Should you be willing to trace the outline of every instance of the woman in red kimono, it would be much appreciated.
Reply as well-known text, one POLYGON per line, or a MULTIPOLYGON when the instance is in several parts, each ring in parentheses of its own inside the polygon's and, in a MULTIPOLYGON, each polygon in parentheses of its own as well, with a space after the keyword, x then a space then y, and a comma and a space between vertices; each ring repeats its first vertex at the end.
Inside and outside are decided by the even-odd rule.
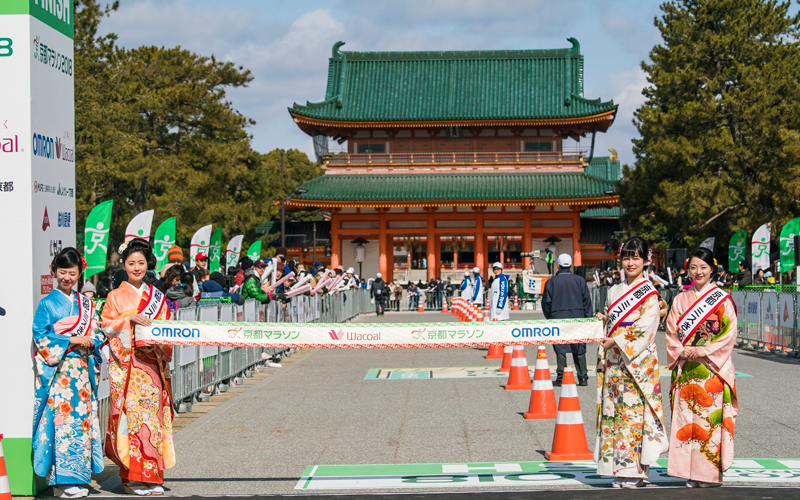
POLYGON ((737 334, 737 320, 735 306, 729 294, 709 281, 718 266, 712 252, 702 247, 693 251, 688 262, 689 272, 694 281, 693 285, 675 298, 667 322, 667 348, 669 367, 672 371, 672 380, 670 393, 672 416, 668 466, 668 475, 687 479, 687 487, 703 488, 721 485, 724 472, 731 466, 734 455, 734 440, 735 422, 738 410, 732 353, 737 334))
POLYGON ((150 243, 141 239, 134 239, 121 251, 124 268, 129 278, 117 289, 109 293, 102 315, 102 328, 110 340, 111 354, 109 369, 112 405, 105 445, 106 455, 120 467, 120 474, 126 493, 140 495, 163 495, 164 470, 175 466, 172 430, 172 399, 169 366, 172 354, 171 346, 135 347, 135 325, 149 326, 154 319, 166 320, 171 318, 164 294, 154 287, 143 282, 146 271, 155 263, 150 243))

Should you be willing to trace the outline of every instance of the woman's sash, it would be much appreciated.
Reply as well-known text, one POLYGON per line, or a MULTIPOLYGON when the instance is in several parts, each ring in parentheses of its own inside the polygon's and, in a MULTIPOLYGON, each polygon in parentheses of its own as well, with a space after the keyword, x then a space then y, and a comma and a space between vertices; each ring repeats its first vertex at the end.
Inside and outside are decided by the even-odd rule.
POLYGON ((78 294, 78 318, 75 324, 68 329, 60 333, 64 335, 77 336, 86 335, 89 331, 91 323, 93 308, 91 300, 83 295, 78 294))
POLYGON ((609 337, 623 321, 646 300, 651 296, 655 295, 659 295, 654 285, 649 280, 645 280, 640 283, 629 290, 618 299, 609 307, 607 323, 608 327, 607 334, 609 337))
POLYGON ((729 297, 728 293, 718 288, 716 285, 710 284, 705 292, 699 297, 694 302, 690 307, 679 319, 677 323, 677 336, 679 341, 685 346, 693 339, 699 327, 713 312, 713 311, 729 297))
POLYGON ((149 297, 146 301, 143 297, 137 309, 137 313, 145 315, 150 320, 156 319, 160 313, 165 303, 165 295, 160 290, 149 284, 149 297))

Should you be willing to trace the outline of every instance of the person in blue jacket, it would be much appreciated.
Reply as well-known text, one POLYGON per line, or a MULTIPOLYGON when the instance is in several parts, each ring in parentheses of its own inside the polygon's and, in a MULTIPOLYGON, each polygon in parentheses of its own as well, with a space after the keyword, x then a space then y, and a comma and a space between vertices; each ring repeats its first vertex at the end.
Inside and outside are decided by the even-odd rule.
POLYGON ((244 297, 237 293, 230 293, 224 285, 224 278, 222 274, 218 272, 215 272, 210 275, 208 280, 202 282, 203 298, 226 297, 230 297, 232 303, 243 305, 245 301, 244 297))

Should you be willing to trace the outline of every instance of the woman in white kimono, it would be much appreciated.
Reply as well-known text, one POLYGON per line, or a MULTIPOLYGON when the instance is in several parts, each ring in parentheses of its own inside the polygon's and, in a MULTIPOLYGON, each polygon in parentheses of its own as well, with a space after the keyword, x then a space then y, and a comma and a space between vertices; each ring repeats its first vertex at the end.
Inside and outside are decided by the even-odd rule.
POLYGON ((605 315, 597 314, 604 321, 607 337, 602 340, 598 354, 597 377, 598 388, 597 439, 594 453, 598 475, 615 475, 614 487, 631 488, 641 487, 649 474, 649 468, 668 447, 669 441, 665 431, 658 363, 655 340, 661 318, 667 315, 667 307, 651 282, 644 278, 644 269, 648 256, 648 245, 642 237, 631 237, 623 246, 620 253, 622 266, 626 280, 610 289, 608 295, 609 306, 605 315))

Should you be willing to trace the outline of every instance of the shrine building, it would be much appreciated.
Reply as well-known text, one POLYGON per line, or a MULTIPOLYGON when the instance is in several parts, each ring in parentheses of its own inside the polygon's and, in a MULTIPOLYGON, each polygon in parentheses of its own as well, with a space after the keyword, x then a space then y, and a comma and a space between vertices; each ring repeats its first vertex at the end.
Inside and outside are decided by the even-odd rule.
POLYGON ((584 98, 584 59, 577 40, 570 38, 571 47, 564 49, 432 52, 351 52, 341 50, 342 41, 333 45, 324 100, 288 108, 295 124, 314 139, 316 151, 326 173, 305 183, 288 201, 291 209, 330 211, 330 265, 361 268, 364 278, 382 272, 384 279, 423 280, 438 276, 460 278, 465 270, 478 266, 486 277, 493 262, 502 261, 511 272, 532 266, 536 273, 547 274, 545 260, 522 257, 522 253, 546 249, 554 240, 559 252, 571 253, 575 266, 598 265, 607 255, 604 243, 618 226, 619 200, 614 188, 621 175, 617 156, 594 156, 594 134, 606 132, 616 119, 617 107, 612 101, 584 98), (332 152, 329 144, 340 145, 342 151, 332 152))

